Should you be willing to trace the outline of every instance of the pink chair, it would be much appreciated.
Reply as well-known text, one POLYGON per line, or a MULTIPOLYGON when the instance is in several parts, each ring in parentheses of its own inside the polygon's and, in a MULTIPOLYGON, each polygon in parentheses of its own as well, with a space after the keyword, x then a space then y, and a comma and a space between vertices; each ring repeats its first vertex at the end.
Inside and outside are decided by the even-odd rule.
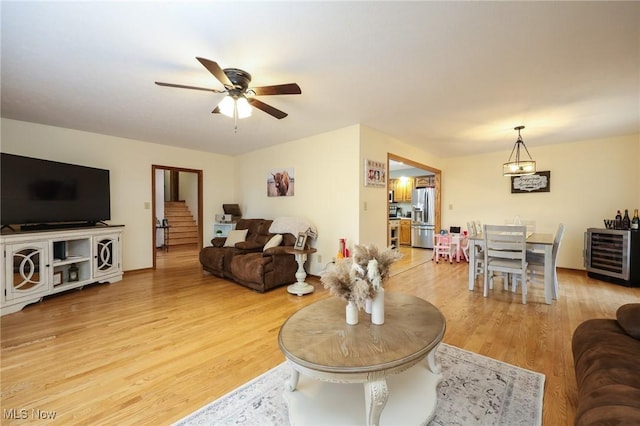
POLYGON ((434 234, 434 247, 433 258, 437 264, 441 256, 449 259, 449 263, 453 263, 452 246, 452 239, 451 235, 447 234, 434 234))

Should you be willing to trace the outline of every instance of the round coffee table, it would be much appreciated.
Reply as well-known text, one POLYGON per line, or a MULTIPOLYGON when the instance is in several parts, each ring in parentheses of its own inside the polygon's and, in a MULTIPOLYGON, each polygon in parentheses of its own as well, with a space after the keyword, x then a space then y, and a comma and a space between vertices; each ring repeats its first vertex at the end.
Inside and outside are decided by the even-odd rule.
POLYGON ((385 292, 385 324, 373 325, 369 316, 360 310, 358 325, 347 325, 345 318, 345 302, 334 297, 316 302, 294 313, 282 326, 279 333, 279 346, 292 367, 292 374, 284 395, 289 407, 289 414, 292 424, 341 424, 364 424, 371 425, 404 423, 409 424, 426 424, 433 416, 436 406, 436 389, 442 378, 435 360, 435 352, 445 332, 445 319, 436 307, 422 299, 406 294, 385 292), (300 381, 300 373, 306 376, 300 381))

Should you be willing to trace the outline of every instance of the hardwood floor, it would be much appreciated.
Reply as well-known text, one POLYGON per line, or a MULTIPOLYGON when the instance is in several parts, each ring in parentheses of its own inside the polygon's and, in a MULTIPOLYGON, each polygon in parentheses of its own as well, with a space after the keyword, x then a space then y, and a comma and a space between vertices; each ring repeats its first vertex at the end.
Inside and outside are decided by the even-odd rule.
MULTIPOLYGON (((85 425, 91 424, 148 425, 170 424, 283 361, 277 342, 279 327, 287 317, 303 306, 329 296, 317 278, 309 277, 316 289, 315 293, 301 297, 288 294, 284 287, 264 294, 259 294, 233 283, 203 274, 194 251, 174 251, 158 257, 158 270, 126 273, 123 281, 108 285, 95 285, 53 297, 1 318, 1 380, 2 424, 42 424, 36 413, 55 413, 55 419, 46 424, 85 425)), ((589 279, 583 271, 559 270, 559 300, 550 305, 544 304, 543 289, 534 286, 530 289, 527 305, 522 305, 519 295, 503 291, 498 284, 487 299, 483 297, 479 281, 474 292, 467 290, 467 264, 426 263, 431 251, 402 248, 405 257, 394 265, 385 289, 413 294, 431 302, 443 312, 447 320, 446 343, 541 373, 546 375, 543 415, 545 425, 573 424, 577 395, 571 350, 571 332, 585 319, 597 317, 615 317, 615 310, 623 303, 640 301, 640 288, 632 289, 589 279)))

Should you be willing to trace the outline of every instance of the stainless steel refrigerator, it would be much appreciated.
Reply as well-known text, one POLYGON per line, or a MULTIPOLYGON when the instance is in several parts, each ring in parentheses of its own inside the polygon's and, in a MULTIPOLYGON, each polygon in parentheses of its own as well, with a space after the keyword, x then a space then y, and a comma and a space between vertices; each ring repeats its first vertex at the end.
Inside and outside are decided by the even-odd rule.
POLYGON ((412 247, 416 247, 433 249, 433 237, 435 225, 435 201, 434 188, 421 188, 412 190, 412 210, 411 243, 412 247))

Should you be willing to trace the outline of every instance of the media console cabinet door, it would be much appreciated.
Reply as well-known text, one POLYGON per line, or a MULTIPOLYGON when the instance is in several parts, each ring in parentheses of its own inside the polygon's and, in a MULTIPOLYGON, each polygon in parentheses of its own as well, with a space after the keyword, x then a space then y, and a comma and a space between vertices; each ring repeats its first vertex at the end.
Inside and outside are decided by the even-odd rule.
POLYGON ((119 273, 121 268, 120 266, 119 237, 118 233, 93 236, 94 246, 94 278, 100 278, 115 273, 119 273))
POLYGON ((48 276, 49 271, 48 258, 48 241, 37 241, 33 242, 10 244, 6 245, 6 260, 5 269, 6 273, 5 282, 5 296, 7 300, 19 300, 25 298, 39 297, 45 294, 49 291, 49 284, 50 280, 48 276))

